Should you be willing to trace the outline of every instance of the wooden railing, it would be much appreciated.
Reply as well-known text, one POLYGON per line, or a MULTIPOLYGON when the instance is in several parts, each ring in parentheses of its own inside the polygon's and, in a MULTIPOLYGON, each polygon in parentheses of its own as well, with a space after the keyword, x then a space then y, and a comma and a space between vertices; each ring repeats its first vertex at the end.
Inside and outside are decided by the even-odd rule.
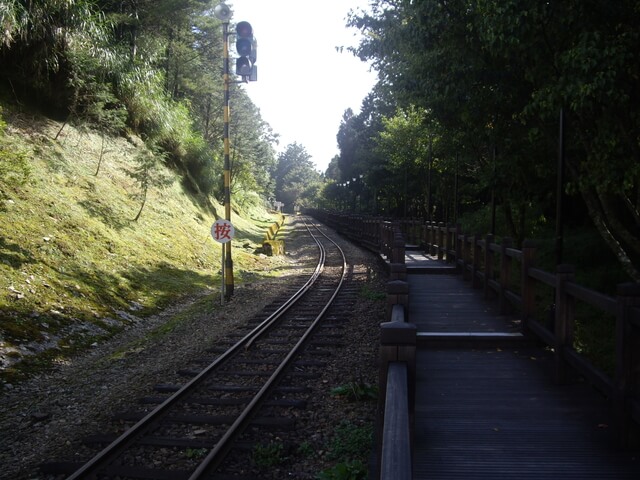
MULTIPOLYGON (((585 287, 576 282, 574 266, 558 265, 554 274, 536 267, 536 242, 525 241, 521 249, 514 248, 511 239, 505 237, 497 244, 492 235, 464 235, 459 227, 416 221, 415 219, 391 221, 379 218, 318 213, 317 218, 335 228, 340 232, 389 258, 393 257, 393 240, 386 231, 397 227, 408 243, 421 246, 427 254, 446 262, 455 264, 459 272, 470 282, 472 287, 482 289, 487 298, 497 298, 501 314, 520 311, 523 333, 536 336, 553 349, 555 360, 554 379, 559 383, 566 382, 571 371, 575 371, 590 382, 611 400, 619 443, 623 447, 628 445, 633 431, 637 431, 640 424, 640 283, 626 283, 618 285, 615 296, 609 296, 585 287), (615 365, 613 373, 609 374, 589 361, 575 344, 576 312, 578 303, 584 304, 598 315, 608 315, 615 319, 615 365), (540 295, 541 289, 548 289, 547 296, 540 295)), ((396 250, 396 256, 391 261, 398 261, 403 252, 396 250)), ((402 266, 399 276, 406 275, 406 267, 402 266)))
POLYGON ((416 326, 408 322, 409 287, 406 281, 405 250, 405 242, 397 223, 381 223, 380 231, 384 238, 381 242, 390 261, 390 280, 387 284, 387 302, 386 317, 388 321, 381 325, 380 367, 379 382, 378 437, 379 480, 408 480, 412 478, 411 445, 415 395, 415 370, 416 326))

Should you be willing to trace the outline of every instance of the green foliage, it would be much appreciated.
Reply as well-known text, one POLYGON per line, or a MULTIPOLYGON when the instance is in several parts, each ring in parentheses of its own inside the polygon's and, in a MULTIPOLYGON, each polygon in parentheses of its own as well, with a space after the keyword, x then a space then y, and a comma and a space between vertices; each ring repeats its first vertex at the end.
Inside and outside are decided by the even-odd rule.
POLYGON ((328 452, 328 458, 340 461, 332 467, 321 472, 317 477, 320 480, 362 480, 368 478, 367 473, 366 460, 371 453, 373 433, 373 429, 371 425, 357 425, 347 422, 343 422, 337 427, 328 452))
MULTIPOLYGON (((146 317, 184 299, 204 296, 183 314, 167 320, 162 327, 149 332, 149 341, 183 325, 195 315, 216 310, 220 303, 211 300, 211 289, 219 286, 219 249, 211 239, 210 228, 219 212, 176 182, 163 187, 161 199, 157 195, 156 186, 152 186, 142 222, 131 221, 140 200, 128 194, 141 188, 137 180, 124 172, 140 167, 140 181, 144 181, 144 162, 149 161, 153 174, 176 179, 176 174, 165 166, 161 155, 143 150, 141 139, 108 137, 109 147, 100 176, 95 176, 95 152, 101 149, 103 136, 91 131, 80 131, 73 125, 65 126, 57 141, 52 140, 60 130, 60 122, 13 111, 7 119, 10 125, 0 143, 6 152, 24 152, 30 172, 28 182, 10 187, 0 179, 0 189, 9 195, 0 215, 0 333, 4 346, 19 363, 0 370, 0 388, 5 381, 13 383, 67 359, 121 330, 134 321, 144 322, 146 317), (32 343, 34 350, 23 350, 19 346, 32 343), (140 164, 133 160, 140 154, 140 164)), ((267 212, 260 204, 235 217, 234 260, 238 272, 237 285, 246 277, 253 282, 280 274, 286 261, 277 257, 266 258, 241 247, 249 242, 259 245, 267 228, 280 218, 267 212)), ((0 158, 0 168, 7 164, 0 158)))
POLYGON ((368 471, 366 465, 360 460, 354 460, 336 464, 336 465, 330 468, 321 472, 316 478, 319 480, 364 480, 368 478, 368 471))
POLYGON ((136 181, 141 191, 131 194, 132 197, 142 202, 134 221, 138 220, 147 201, 149 189, 155 187, 161 188, 170 185, 173 180, 162 168, 165 154, 156 147, 151 149, 143 147, 138 152, 134 158, 134 167, 125 169, 126 174, 136 181))
POLYGON ((313 206, 321 186, 320 174, 315 170, 310 156, 306 151, 304 147, 294 142, 286 148, 278 157, 278 165, 275 173, 276 181, 276 199, 284 203, 284 209, 288 212, 293 212, 296 206, 313 206))
POLYGON ((377 386, 373 386, 359 381, 355 381, 344 385, 342 385, 331 390, 331 395, 343 397, 350 401, 367 401, 376 400, 378 396, 378 390, 377 386))
POLYGON ((63 2, 52 0, 42 0, 25 3, 14 0, 3 2, 2 14, 3 36, 0 45, 0 59, 4 65, 13 67, 5 70, 2 76, 11 80, 18 92, 35 92, 37 96, 59 112, 64 112, 73 101, 77 93, 69 79, 78 74, 74 59, 77 52, 92 48, 92 55, 98 57, 107 35, 107 29, 102 17, 95 9, 94 2, 87 0, 71 0, 63 2))
POLYGON ((379 134, 377 142, 382 154, 389 158, 389 166, 396 170, 405 168, 409 165, 414 165, 426 162, 432 145, 429 139, 436 133, 428 128, 427 121, 428 112, 423 109, 412 106, 405 109, 398 109, 394 117, 382 118, 383 129, 379 134))
POLYGON ((439 141, 437 128, 428 111, 410 104, 407 108, 399 108, 393 116, 382 119, 382 129, 378 134, 376 140, 377 147, 381 156, 387 159, 386 166, 392 176, 394 185, 403 185, 402 192, 403 216, 407 216, 410 211, 427 217, 434 211, 429 204, 429 198, 433 196, 430 191, 431 187, 440 183, 435 179, 439 162, 433 162, 434 148, 438 148, 439 141), (433 182, 424 181, 425 174, 433 176, 433 182))
POLYGON ((7 197, 7 193, 4 189, 15 189, 26 183, 30 176, 31 170, 26 152, 12 145, 5 133, 6 124, 0 115, 0 200, 7 197))
MULTIPOLYGON (((77 128, 96 129, 108 135, 137 134, 166 153, 168 162, 182 177, 184 186, 191 191, 220 198, 223 190, 218 181, 221 172, 223 80, 220 71, 222 60, 221 25, 213 15, 209 3, 196 0, 160 0, 153 2, 126 2, 82 0, 40 0, 27 3, 16 0, 9 0, 0 7, 2 30, 0 44, 1 80, 6 80, 17 101, 27 105, 31 100, 40 108, 53 112, 77 128)), ((233 162, 232 186, 239 199, 253 200, 253 191, 265 198, 273 196, 272 174, 275 168, 275 155, 271 144, 276 138, 242 88, 232 84, 234 108, 231 119, 233 162)))
POLYGON ((305 441, 300 444, 296 450, 298 454, 302 455, 303 457, 308 458, 312 457, 315 453, 315 450, 313 446, 310 442, 306 441, 305 441))
MULTIPOLYGON (((346 113, 338 135, 342 181, 362 171, 376 199, 372 209, 399 215, 421 216, 452 223, 461 215, 480 210, 493 201, 497 204, 503 231, 520 242, 554 217, 559 111, 565 113, 566 191, 573 195, 572 211, 565 216, 577 225, 589 218, 632 280, 640 280, 640 238, 638 234, 640 175, 640 155, 636 136, 628 134, 640 130, 640 96, 640 33, 637 28, 640 16, 637 2, 618 2, 614 8, 599 2, 528 2, 521 0, 476 0, 469 2, 402 2, 374 0, 370 11, 353 13, 348 23, 364 32, 360 45, 352 51, 378 69, 380 81, 357 117, 346 113), (421 122, 409 122, 411 112, 428 112, 439 133, 431 155, 425 155, 424 142, 432 132, 419 130, 421 122), (429 169, 409 171, 413 159, 429 159, 429 169), (384 159, 369 155, 371 139, 376 139, 384 159), (379 178, 389 177, 396 189, 385 189, 379 178), (420 198, 430 198, 428 216, 421 208, 420 198), (394 174, 401 164, 408 171, 405 180, 394 174)), ((333 205, 350 206, 334 195, 333 205)))
POLYGON ((203 448, 196 449, 188 448, 185 452, 185 456, 190 459, 199 459, 203 458, 207 455, 208 451, 207 449, 203 448))
POLYGON ((197 132, 193 131, 190 136, 185 138, 183 146, 184 150, 182 157, 174 158, 176 160, 181 160, 185 170, 188 183, 195 187, 206 194, 217 196, 219 192, 216 190, 219 173, 222 171, 222 163, 219 155, 212 151, 210 147, 201 136, 197 132))
POLYGON ((258 444, 254 446, 252 453, 252 458, 255 465, 261 469, 267 469, 281 464, 284 460, 284 445, 280 442, 272 442, 265 444, 258 444))
POLYGON ((383 291, 372 289, 367 283, 360 288, 359 295, 369 300, 377 301, 381 301, 386 300, 387 297, 385 292, 383 291))
POLYGON ((6 0, 0 8, 0 23, 3 27, 2 32, 2 37, 0 37, 0 46, 9 47, 17 38, 26 34, 27 23, 28 21, 28 14, 23 3, 16 0, 6 0))
POLYGON ((328 454, 331 459, 356 459, 367 458, 372 448, 373 428, 371 425, 357 425, 343 421, 336 429, 328 454))

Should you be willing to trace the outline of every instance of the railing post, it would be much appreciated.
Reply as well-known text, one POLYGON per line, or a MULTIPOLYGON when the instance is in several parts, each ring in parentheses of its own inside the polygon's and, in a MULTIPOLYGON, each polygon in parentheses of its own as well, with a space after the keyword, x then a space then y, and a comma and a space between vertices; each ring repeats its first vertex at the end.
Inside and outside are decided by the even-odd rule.
POLYGON ((444 251, 445 258, 444 258, 446 263, 450 263, 451 259, 450 251, 452 247, 451 233, 451 229, 450 225, 446 225, 445 228, 444 251))
POLYGON ((406 362, 409 370, 409 400, 410 410, 413 414, 415 402, 415 397, 414 393, 415 389, 416 345, 416 340, 417 326, 411 323, 400 321, 389 321, 381 324, 381 361, 380 365, 382 374, 381 378, 386 385, 386 377, 387 367, 389 362, 406 362))
POLYGON ((522 250, 521 286, 522 306, 522 319, 521 330, 523 334, 527 334, 529 330, 528 324, 534 313, 535 303, 535 287, 536 283, 534 279, 528 275, 528 269, 535 266, 536 244, 530 240, 524 240, 522 250))
POLYGON ((640 431, 637 424, 633 423, 630 400, 640 401, 640 283, 627 283, 618 285, 617 292, 618 313, 616 317, 616 365, 613 400, 613 411, 617 437, 621 448, 627 448, 639 442, 640 431))
POLYGON ((511 270, 511 258, 506 253, 507 248, 511 248, 512 244, 512 238, 504 237, 501 243, 500 274, 499 310, 502 315, 510 312, 511 308, 506 296, 506 292, 508 289, 510 284, 511 270))
POLYGON ((380 370, 379 379, 379 385, 380 399, 378 403, 378 457, 381 461, 379 466, 380 474, 378 478, 388 480, 399 478, 410 480, 411 476, 411 440, 413 436, 413 420, 415 408, 416 345, 416 326, 402 321, 392 321, 381 324, 380 370), (383 455, 383 443, 385 435, 384 428, 384 416, 386 401, 387 382, 390 364, 406 363, 407 379, 407 400, 409 415, 409 430, 408 435, 409 439, 408 452, 399 452, 404 454, 405 461, 409 460, 403 471, 397 471, 398 465, 394 466, 396 470, 388 472, 389 465, 382 461, 383 455))
POLYGON ((556 294, 555 325, 555 343, 554 347, 555 365, 555 380, 557 384, 563 384, 567 382, 568 376, 568 365, 564 358, 564 349, 573 347, 574 323, 574 301, 573 297, 565 293, 565 289, 566 283, 574 280, 575 268, 571 265, 562 264, 557 266, 555 296, 556 294))
POLYGON ((473 236, 461 234, 458 238, 458 242, 457 249, 460 253, 460 256, 455 260, 459 265, 461 262, 462 273, 462 277, 465 281, 469 279, 469 271, 466 267, 471 264, 470 243, 473 236), (460 243, 460 238, 463 240, 460 243))
POLYGON ((471 273, 472 277, 472 288, 479 288, 480 286, 479 280, 477 274, 480 269, 481 247, 479 242, 480 238, 477 234, 472 237, 473 247, 472 246, 473 255, 473 260, 471 273))
POLYGON ((376 230, 376 239, 378 247, 378 252, 384 255, 384 221, 381 217, 377 223, 376 230))
POLYGON ((464 266, 466 259, 466 236, 458 231, 459 226, 456 226, 456 230, 454 234, 454 248, 455 252, 454 265, 457 271, 463 275, 463 279, 466 279, 466 274, 464 266))
POLYGON ((444 252, 445 248, 444 241, 446 227, 443 223, 439 223, 438 226, 438 250, 437 252, 438 260, 443 260, 444 252))
POLYGON ((405 263, 391 263, 389 266, 389 278, 391 281, 396 280, 405 281, 406 283, 407 277, 407 267, 405 263))
POLYGON ((386 317, 390 321, 394 305, 402 305, 404 308, 405 321, 408 321, 409 293, 409 285, 406 281, 395 280, 387 282, 387 302, 386 317))
POLYGON ((395 231, 393 234, 392 247, 392 251, 390 261, 392 263, 405 263, 405 242, 403 234, 399 231, 395 231))
POLYGON ((386 258, 390 258, 391 254, 391 239, 392 231, 391 224, 385 221, 382 225, 382 253, 386 258))
POLYGON ((429 237, 429 253, 432 257, 437 255, 436 243, 437 245, 437 227, 435 222, 430 222, 428 227, 429 237))
POLYGON ((460 256, 458 237, 458 230, 461 226, 457 225, 454 227, 447 227, 447 237, 445 251, 446 256, 444 260, 448 263, 452 263, 453 260, 454 267, 456 265, 460 256))
POLYGON ((493 274, 494 260, 493 252, 491 246, 494 240, 494 236, 491 234, 487 234, 485 238, 484 265, 485 269, 484 282, 484 298, 487 299, 491 297, 491 291, 490 282, 493 278, 493 274))

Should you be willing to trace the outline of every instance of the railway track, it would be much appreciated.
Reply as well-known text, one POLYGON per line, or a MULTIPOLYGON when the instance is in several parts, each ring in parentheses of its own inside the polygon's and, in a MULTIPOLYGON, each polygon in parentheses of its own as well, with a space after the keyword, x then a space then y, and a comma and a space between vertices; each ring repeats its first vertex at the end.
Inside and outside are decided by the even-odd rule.
POLYGON ((195 366, 186 368, 177 374, 188 379, 183 383, 175 381, 156 386, 156 393, 140 400, 142 407, 119 415, 115 420, 119 426, 114 433, 101 433, 86 440, 102 447, 100 451, 84 463, 51 462, 43 466, 43 470, 55 478, 82 479, 88 478, 159 479, 242 478, 252 447, 266 438, 279 438, 295 425, 296 412, 305 407, 313 385, 322 370, 326 356, 331 355, 331 348, 339 345, 348 311, 349 298, 356 294, 343 286, 350 273, 343 249, 307 219, 306 230, 318 247, 318 263, 310 277, 286 299, 254 319, 242 331, 235 331, 227 336, 225 345, 217 345, 210 350, 212 358, 200 359, 195 366))

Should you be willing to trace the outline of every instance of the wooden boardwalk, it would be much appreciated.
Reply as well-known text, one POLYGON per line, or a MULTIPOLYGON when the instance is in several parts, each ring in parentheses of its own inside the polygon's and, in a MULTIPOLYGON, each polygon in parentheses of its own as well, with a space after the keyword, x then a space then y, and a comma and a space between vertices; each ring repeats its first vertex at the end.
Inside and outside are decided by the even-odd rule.
POLYGON ((440 262, 413 252, 407 252, 409 292, 409 318, 418 328, 417 375, 413 470, 415 479, 546 479, 619 479, 640 480, 640 452, 622 452, 615 447, 609 403, 604 397, 587 384, 577 381, 569 385, 555 386, 550 370, 553 360, 549 352, 529 343, 517 333, 519 318, 499 316, 495 305, 485 301, 480 291, 475 290, 440 262))

